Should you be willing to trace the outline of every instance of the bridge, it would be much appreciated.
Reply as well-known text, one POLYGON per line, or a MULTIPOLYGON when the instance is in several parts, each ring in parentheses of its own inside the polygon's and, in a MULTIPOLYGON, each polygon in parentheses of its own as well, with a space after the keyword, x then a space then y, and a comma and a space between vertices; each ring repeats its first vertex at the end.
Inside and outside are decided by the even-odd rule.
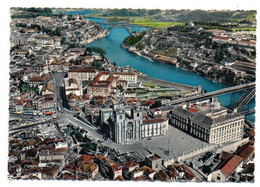
POLYGON ((247 89, 243 94, 238 100, 237 102, 233 104, 234 105, 229 108, 234 109, 235 109, 239 112, 241 112, 246 105, 252 100, 255 95, 256 89, 254 88, 250 88, 252 89, 247 89))
POLYGON ((254 108, 247 110, 239 112, 241 113, 239 114, 246 115, 250 114, 255 113, 255 108, 254 108))
POLYGON ((99 25, 104 27, 108 32, 108 33, 114 28, 119 27, 123 28, 131 34, 135 32, 140 32, 142 31, 141 28, 145 28, 146 31, 152 28, 150 27, 146 27, 138 25, 129 24, 125 24, 111 23, 98 23, 99 25), (132 31, 131 29, 132 27, 132 31))
POLYGON ((176 105, 181 103, 186 102, 197 100, 201 100, 211 98, 215 96, 222 95, 230 93, 235 92, 242 90, 250 90, 251 91, 246 91, 247 93, 248 94, 244 94, 240 97, 244 97, 238 100, 238 101, 232 109, 237 108, 237 109, 240 113, 242 110, 249 102, 255 95, 255 82, 251 82, 253 83, 249 83, 241 85, 231 87, 218 90, 211 92, 210 92, 203 94, 193 96, 180 99, 169 102, 168 104, 172 105, 176 105))

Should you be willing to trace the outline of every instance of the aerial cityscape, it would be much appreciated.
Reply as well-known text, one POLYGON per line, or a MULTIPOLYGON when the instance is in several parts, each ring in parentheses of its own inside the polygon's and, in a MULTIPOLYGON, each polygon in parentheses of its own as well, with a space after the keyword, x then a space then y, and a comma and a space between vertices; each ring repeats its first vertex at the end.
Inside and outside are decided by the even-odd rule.
POLYGON ((8 180, 22 179, 39 180, 87 180, 194 182, 245 182, 254 183, 255 157, 255 108, 256 80, 256 10, 208 10, 114 9, 11 7, 10 13, 9 112, 8 157, 8 180))

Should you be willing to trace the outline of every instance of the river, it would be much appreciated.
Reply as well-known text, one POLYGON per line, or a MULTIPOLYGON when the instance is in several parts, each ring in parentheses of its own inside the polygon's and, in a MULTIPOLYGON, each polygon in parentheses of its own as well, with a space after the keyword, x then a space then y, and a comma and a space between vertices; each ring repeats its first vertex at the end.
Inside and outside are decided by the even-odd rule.
MULTIPOLYGON (((178 83, 183 84, 194 86, 201 85, 203 89, 208 89, 208 91, 213 91, 224 88, 229 87, 221 83, 216 83, 204 78, 197 74, 178 68, 169 65, 151 61, 147 59, 130 53, 120 47, 120 45, 123 41, 130 34, 123 28, 117 27, 112 29, 110 33, 107 37, 96 40, 87 45, 90 46, 101 47, 106 51, 106 55, 112 62, 116 62, 117 66, 123 66, 128 65, 135 69, 136 69, 143 73, 148 75, 149 77, 161 79, 178 83)), ((223 106, 228 106, 238 99, 242 95, 243 91, 219 96, 218 95, 218 99, 223 106)), ((247 109, 255 107, 255 101, 254 99, 245 107, 246 111, 247 109)), ((255 114, 251 114, 246 116, 247 119, 255 123, 255 114)), ((98 23, 101 23, 105 21, 105 19, 87 18, 98 23)), ((142 30, 146 30, 143 27, 142 30)), ((76 12, 74 10, 73 14, 76 12)))

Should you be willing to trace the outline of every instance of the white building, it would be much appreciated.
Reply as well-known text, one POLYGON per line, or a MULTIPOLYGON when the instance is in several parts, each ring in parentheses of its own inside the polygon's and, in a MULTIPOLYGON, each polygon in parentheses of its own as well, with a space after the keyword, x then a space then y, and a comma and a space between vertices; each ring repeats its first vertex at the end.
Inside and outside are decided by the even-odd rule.
POLYGON ((72 93, 76 95, 77 96, 82 96, 83 92, 82 91, 82 84, 81 80, 73 78, 65 78, 64 80, 65 92, 66 96, 72 93))
POLYGON ((234 141, 241 140, 243 136, 244 124, 244 115, 234 112, 228 112, 227 108, 221 107, 219 103, 216 101, 212 103, 207 103, 193 104, 187 103, 177 107, 171 110, 170 115, 170 123, 174 126, 200 139, 212 144, 217 144, 234 141))
POLYGON ((93 80, 96 76, 98 73, 99 72, 93 69, 87 69, 79 68, 75 68, 70 70, 69 70, 68 74, 68 78, 71 78, 85 80, 93 80))

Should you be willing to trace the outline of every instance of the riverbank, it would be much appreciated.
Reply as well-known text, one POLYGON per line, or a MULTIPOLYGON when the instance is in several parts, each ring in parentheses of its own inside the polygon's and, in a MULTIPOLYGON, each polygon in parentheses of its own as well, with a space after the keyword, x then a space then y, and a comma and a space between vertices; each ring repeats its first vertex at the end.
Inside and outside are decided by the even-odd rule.
POLYGON ((152 84, 155 84, 162 87, 175 88, 178 90, 180 90, 186 92, 195 92, 199 89, 198 88, 197 86, 193 86, 182 84, 177 83, 163 80, 161 79, 152 78, 147 76, 138 75, 138 81, 152 84))
POLYGON ((210 79, 210 78, 201 74, 193 69, 183 68, 185 67, 180 67, 180 64, 178 63, 176 58, 165 56, 160 55, 156 54, 151 54, 151 52, 147 52, 145 53, 144 51, 136 50, 135 47, 131 47, 125 46, 123 43, 119 46, 121 46, 121 48, 127 51, 132 54, 139 56, 140 56, 149 60, 152 61, 156 62, 170 65, 174 67, 182 69, 190 72, 195 73, 204 78, 216 83, 221 83, 230 86, 235 86, 237 85, 232 82, 228 82, 228 83, 224 81, 218 81, 214 79, 210 79))
POLYGON ((108 32, 107 31, 103 31, 105 32, 100 33, 96 36, 87 40, 82 41, 81 44, 86 45, 94 41, 104 37, 108 36, 108 32))

